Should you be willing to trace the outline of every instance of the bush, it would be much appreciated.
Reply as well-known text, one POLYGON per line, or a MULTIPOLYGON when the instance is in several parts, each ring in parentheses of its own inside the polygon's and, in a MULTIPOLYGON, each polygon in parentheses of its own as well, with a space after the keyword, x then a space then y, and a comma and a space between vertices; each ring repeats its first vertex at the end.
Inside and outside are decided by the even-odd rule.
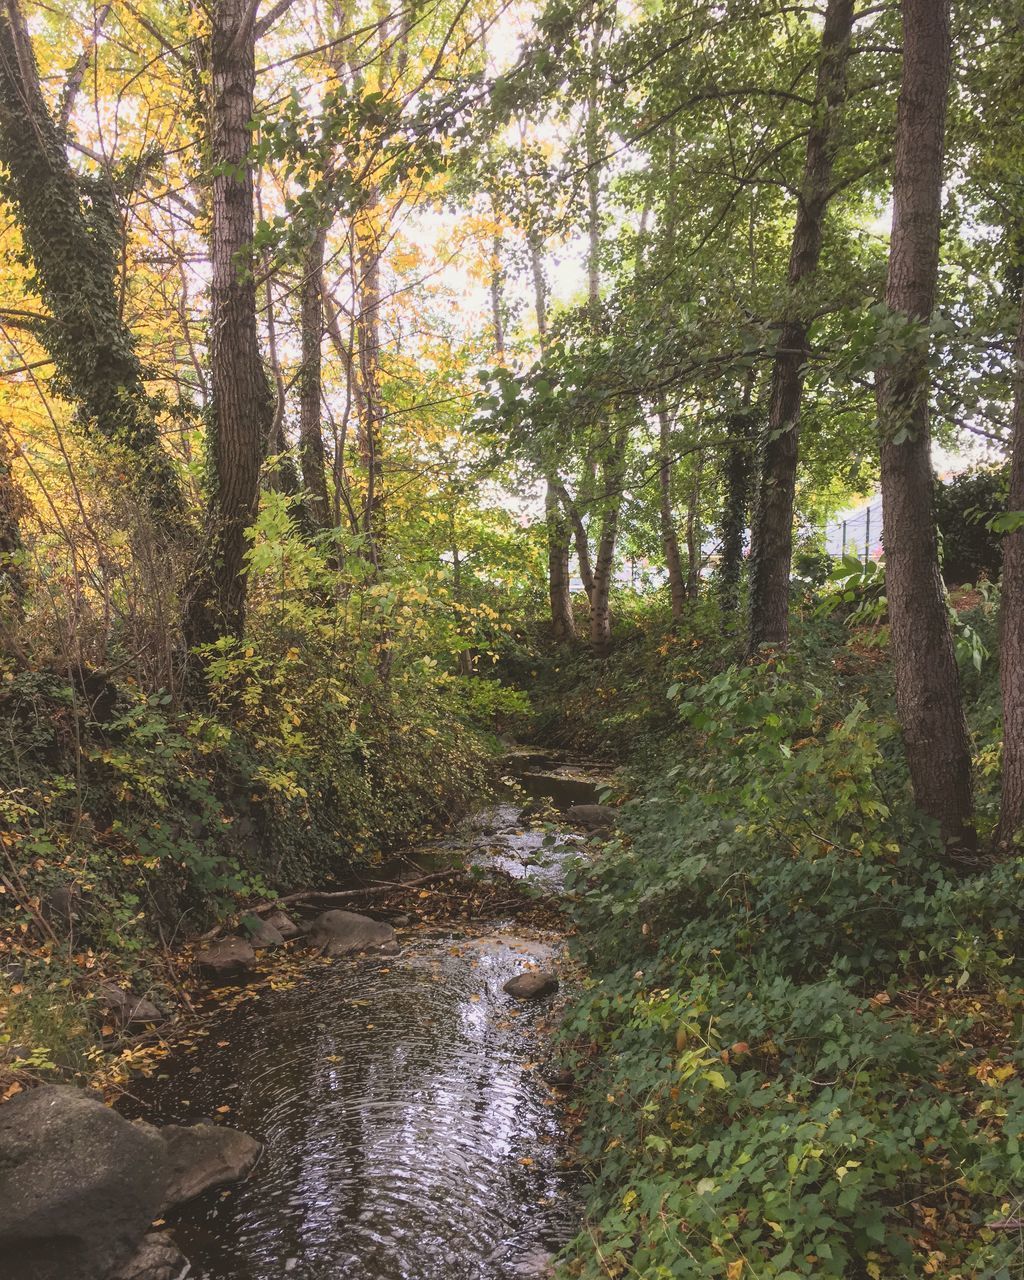
POLYGON ((819 627, 803 633, 791 658, 774 665, 730 668, 696 689, 674 689, 689 737, 675 764, 626 811, 625 838, 576 875, 578 949, 591 975, 564 1031, 584 1087, 584 1152, 595 1172, 587 1233, 570 1252, 565 1274, 583 1278, 640 1274, 648 1280, 690 1277, 883 1277, 999 1275, 1013 1244, 983 1224, 1010 1211, 1023 1179, 1024 1093, 1016 1028, 1024 1017, 1024 859, 1014 859, 964 875, 942 863, 936 834, 913 815, 886 682, 870 655, 826 649, 819 627))
POLYGON ((96 1027, 88 996, 104 967, 149 985, 162 967, 162 942, 178 943, 257 896, 338 882, 355 863, 365 863, 448 822, 478 796, 487 782, 487 729, 495 715, 522 715, 524 699, 491 681, 457 679, 434 654, 451 654, 463 620, 453 618, 444 593, 403 581, 360 582, 360 560, 351 556, 351 579, 342 591, 326 553, 298 538, 282 503, 268 501, 260 515, 250 556, 254 584, 246 641, 222 641, 205 652, 206 697, 198 707, 168 692, 70 663, 74 678, 9 663, 0 669, 0 859, 0 944, 20 973, 0 1010, 9 1026, 38 1026, 52 1063, 76 1069, 96 1027), (66 1045, 34 1010, 68 1005, 66 1045))
POLYGON ((988 528, 988 521, 1006 508, 1009 483, 1009 466, 979 467, 935 486, 935 514, 941 541, 943 576, 948 585, 975 583, 983 577, 995 582, 1001 572, 1001 536, 988 528))

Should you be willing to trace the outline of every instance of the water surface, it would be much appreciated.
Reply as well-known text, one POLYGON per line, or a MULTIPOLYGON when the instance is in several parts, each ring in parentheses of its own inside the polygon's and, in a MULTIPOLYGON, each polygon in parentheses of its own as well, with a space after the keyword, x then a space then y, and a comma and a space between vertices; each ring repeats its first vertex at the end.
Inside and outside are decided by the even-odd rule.
MULTIPOLYGON (((400 956, 334 962, 224 1014, 190 1052, 173 1055, 162 1074, 137 1090, 145 1115, 159 1122, 226 1121, 261 1138, 266 1150, 252 1176, 242 1185, 201 1197, 168 1223, 201 1280, 511 1280, 543 1274, 544 1260, 578 1230, 580 1185, 559 1123, 560 1098, 543 1081, 543 1068, 550 1055, 546 1029, 561 995, 525 1005, 503 994, 503 982, 528 966, 555 962, 559 938, 517 935, 514 923, 496 921, 445 931, 399 930, 400 956)), ((505 802, 477 815, 443 843, 449 851, 460 842, 476 861, 557 888, 566 857, 578 850, 572 839, 545 844, 545 828, 523 826, 516 805, 505 802)))

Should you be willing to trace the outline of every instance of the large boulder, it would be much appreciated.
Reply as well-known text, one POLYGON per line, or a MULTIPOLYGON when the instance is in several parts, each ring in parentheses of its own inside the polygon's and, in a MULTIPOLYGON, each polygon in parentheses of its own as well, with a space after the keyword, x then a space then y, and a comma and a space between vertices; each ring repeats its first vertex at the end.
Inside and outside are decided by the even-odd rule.
POLYGON ((14 1280, 102 1280, 131 1259, 165 1201, 169 1181, 166 1148, 159 1135, 129 1123, 95 1097, 73 1087, 44 1086, 19 1095, 0 1108, 0 1273, 14 1280))
POLYGON ((131 1259, 114 1273, 112 1280, 182 1280, 190 1273, 190 1264, 167 1232, 152 1232, 145 1236, 138 1249, 131 1259))
POLYGON ((558 990, 558 980, 552 973, 539 969, 525 972, 514 977, 504 984, 503 989, 506 993, 518 999, 528 1000, 537 999, 552 994, 558 990))
POLYGON ((571 824, 589 831, 608 831, 614 826, 616 815, 615 809, 608 805, 594 804, 574 804, 565 811, 565 820, 571 824))
POLYGON ((224 1126, 201 1123, 190 1126, 167 1125, 155 1131, 165 1146, 169 1177, 163 1210, 168 1211, 194 1198, 209 1189, 242 1179, 251 1171, 262 1151, 262 1144, 248 1134, 224 1126))
POLYGON ((229 936, 212 943, 196 953, 195 960, 202 974, 206 977, 215 981, 228 981, 245 976, 255 963, 256 958, 254 949, 248 942, 238 936, 229 936))
POLYGON ((328 910, 315 918, 310 927, 309 936, 310 945, 329 956, 341 956, 390 946, 395 940, 395 931, 390 925, 358 914, 341 910, 328 910))
POLYGON ((135 1026, 159 1023, 165 1021, 165 1015, 150 999, 120 987, 113 983, 104 983, 100 988, 98 995, 100 1005, 124 1026, 135 1026))

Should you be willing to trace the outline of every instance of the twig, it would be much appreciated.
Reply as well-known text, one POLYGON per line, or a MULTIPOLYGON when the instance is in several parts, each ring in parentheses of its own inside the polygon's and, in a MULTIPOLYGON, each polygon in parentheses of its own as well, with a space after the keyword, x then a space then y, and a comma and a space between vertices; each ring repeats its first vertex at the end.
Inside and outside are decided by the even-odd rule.
MULTIPOLYGON (((340 901, 360 897, 374 897, 388 894, 398 889, 412 889, 460 876, 466 873, 462 867, 435 873, 404 882, 376 882, 371 886, 351 890, 332 892, 309 890, 299 891, 254 905, 246 910, 244 914, 259 914, 285 905, 312 900, 320 902, 340 901)), ((227 922, 222 922, 193 941, 206 942, 218 936, 226 926, 227 922)))

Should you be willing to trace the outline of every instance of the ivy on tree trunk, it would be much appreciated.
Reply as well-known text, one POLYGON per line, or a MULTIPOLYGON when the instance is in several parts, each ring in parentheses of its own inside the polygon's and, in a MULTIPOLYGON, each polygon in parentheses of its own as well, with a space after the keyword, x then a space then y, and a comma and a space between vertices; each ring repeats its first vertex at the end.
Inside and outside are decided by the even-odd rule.
POLYGON ((118 283, 121 229, 114 188, 107 174, 88 177, 77 174, 68 162, 66 132, 53 118, 42 95, 35 56, 18 0, 7 0, 0 8, 0 192, 10 203, 21 232, 24 253, 32 271, 32 284, 50 315, 34 329, 56 368, 55 390, 77 405, 84 429, 123 447, 131 457, 131 474, 126 476, 154 507, 166 512, 180 507, 181 495, 174 466, 161 446, 154 407, 147 393, 134 339, 122 316, 118 283))

